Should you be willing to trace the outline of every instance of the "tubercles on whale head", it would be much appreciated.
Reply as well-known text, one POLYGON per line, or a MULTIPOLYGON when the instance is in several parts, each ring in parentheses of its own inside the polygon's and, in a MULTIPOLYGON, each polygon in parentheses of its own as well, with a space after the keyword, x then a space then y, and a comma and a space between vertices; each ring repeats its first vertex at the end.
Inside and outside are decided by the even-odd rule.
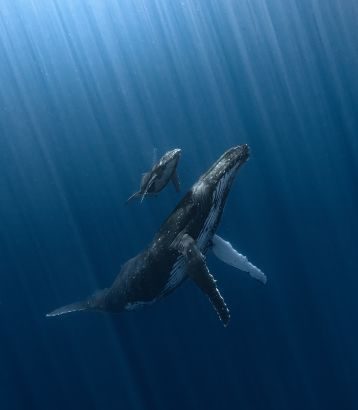
POLYGON ((240 167, 240 166, 246 162, 249 157, 249 147, 246 143, 232 148, 226 151, 210 168, 200 179, 202 182, 206 182, 212 184, 217 184, 225 175, 226 177, 228 173, 233 175, 240 167))

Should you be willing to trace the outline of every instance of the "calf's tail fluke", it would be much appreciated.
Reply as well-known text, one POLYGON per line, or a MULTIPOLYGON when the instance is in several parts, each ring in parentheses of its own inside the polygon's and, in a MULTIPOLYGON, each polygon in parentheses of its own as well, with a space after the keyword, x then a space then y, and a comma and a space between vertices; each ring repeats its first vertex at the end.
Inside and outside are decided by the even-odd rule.
POLYGON ((77 302, 67 305, 66 305, 56 309, 50 313, 46 314, 46 317, 52 317, 61 315, 74 312, 79 311, 89 310, 90 308, 88 301, 84 301, 77 302))

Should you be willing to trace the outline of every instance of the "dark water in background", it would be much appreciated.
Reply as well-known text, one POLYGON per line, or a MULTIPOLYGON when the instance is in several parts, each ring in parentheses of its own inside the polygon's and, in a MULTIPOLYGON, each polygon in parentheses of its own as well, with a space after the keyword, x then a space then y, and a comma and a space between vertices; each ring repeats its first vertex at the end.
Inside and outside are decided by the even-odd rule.
POLYGON ((357 314, 358 154, 358 3, 354 0, 231 0, 219 1, 119 0, 93 1, 75 0, 0 0, 0 409, 284 409, 357 409, 358 345, 357 314), (266 272, 269 281, 265 287, 209 256, 208 262, 231 309, 232 319, 228 329, 223 328, 207 299, 189 282, 165 300, 141 311, 115 316, 96 314, 75 314, 47 320, 44 315, 57 306, 83 298, 97 288, 109 285, 123 262, 143 248, 180 197, 169 186, 158 199, 124 207, 123 202, 137 186, 141 173, 150 166, 154 146, 160 154, 179 145, 184 150, 179 168, 184 192, 227 147, 248 142, 253 155, 242 169, 230 195, 219 233, 266 272))

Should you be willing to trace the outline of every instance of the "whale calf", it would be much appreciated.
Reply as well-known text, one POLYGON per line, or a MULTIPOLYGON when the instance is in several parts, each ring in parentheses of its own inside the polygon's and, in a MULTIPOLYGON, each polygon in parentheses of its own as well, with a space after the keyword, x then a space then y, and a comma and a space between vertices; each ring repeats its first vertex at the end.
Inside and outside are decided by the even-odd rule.
POLYGON ((180 182, 176 170, 181 154, 181 150, 177 148, 167 152, 161 157, 159 161, 154 163, 150 171, 143 174, 140 185, 140 189, 129 197, 126 203, 134 199, 141 198, 141 203, 145 196, 158 193, 171 181, 172 181, 177 192, 180 192, 180 182))
POLYGON ((62 307, 51 312, 46 316, 56 316, 75 311, 92 310, 96 311, 117 312, 134 309, 154 302, 171 293, 187 279, 191 279, 202 291, 208 297, 224 325, 228 324, 230 316, 229 310, 206 263, 205 255, 209 249, 213 249, 214 254, 225 262, 247 272, 265 284, 266 278, 263 272, 250 263, 247 258, 235 251, 230 244, 216 235, 216 231, 220 223, 227 197, 238 170, 245 163, 249 156, 249 149, 247 145, 239 145, 228 150, 205 172, 186 194, 163 223, 147 248, 136 256, 126 262, 110 287, 99 291, 85 300, 62 307))

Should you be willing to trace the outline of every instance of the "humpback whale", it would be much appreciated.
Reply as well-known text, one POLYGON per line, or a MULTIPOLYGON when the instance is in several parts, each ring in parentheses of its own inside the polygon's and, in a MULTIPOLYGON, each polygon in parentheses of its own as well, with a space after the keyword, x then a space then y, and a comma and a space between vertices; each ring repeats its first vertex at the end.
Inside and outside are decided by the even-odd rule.
POLYGON ((136 256, 126 262, 110 287, 99 291, 85 300, 61 307, 46 316, 56 316, 71 312, 87 310, 117 312, 134 309, 144 305, 152 303, 172 292, 189 277, 208 297, 223 323, 226 327, 230 317, 229 310, 220 293, 213 276, 206 265, 205 255, 209 249, 213 249, 214 254, 227 263, 248 273, 265 284, 266 276, 242 255, 235 251, 229 242, 223 240, 215 234, 221 219, 224 207, 231 187, 238 169, 245 163, 249 156, 249 147, 245 145, 239 145, 228 150, 205 172, 186 194, 163 223, 147 248, 136 256))
POLYGON ((150 171, 142 175, 139 191, 136 192, 130 196, 126 202, 133 200, 131 199, 141 198, 141 203, 146 195, 155 194, 159 193, 169 182, 171 179, 177 192, 180 192, 180 182, 176 170, 181 154, 181 149, 174 149, 167 152, 162 156, 158 162, 154 161, 153 165, 150 171))

